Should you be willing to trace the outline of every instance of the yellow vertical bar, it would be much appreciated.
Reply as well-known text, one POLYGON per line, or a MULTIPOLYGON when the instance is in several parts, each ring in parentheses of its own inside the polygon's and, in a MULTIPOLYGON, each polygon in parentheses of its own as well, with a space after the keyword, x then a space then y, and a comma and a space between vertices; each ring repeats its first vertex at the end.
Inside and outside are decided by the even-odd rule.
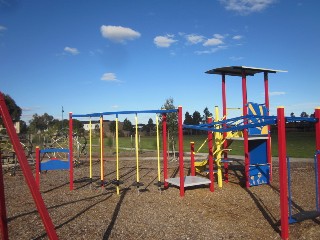
POLYGON ((160 183, 161 179, 160 164, 160 148, 159 133, 159 126, 158 115, 156 115, 156 127, 157 143, 157 153, 158 169, 158 180, 160 183))
MULTIPOLYGON (((222 145, 222 135, 220 132, 216 132, 214 133, 215 137, 215 145, 216 157, 217 169, 218 181, 218 185, 221 189, 222 185, 222 169, 221 165, 222 151, 221 147, 222 145)), ((219 121, 219 110, 217 106, 215 106, 215 120, 216 122, 219 121)), ((217 129, 220 128, 218 125, 216 127, 217 129)))
POLYGON ((136 156, 136 180, 138 184, 139 182, 139 154, 138 133, 138 122, 137 113, 135 116, 135 140, 136 156))
POLYGON ((90 178, 91 183, 92 181, 92 123, 91 118, 90 116, 89 125, 89 168, 90 174, 89 172, 90 178))
POLYGON ((116 188, 118 196, 120 194, 119 183, 119 149, 118 132, 118 116, 116 116, 116 176, 117 184, 116 188))
POLYGON ((103 117, 101 114, 100 119, 100 169, 101 181, 101 185, 103 185, 104 179, 104 172, 103 155, 103 117))

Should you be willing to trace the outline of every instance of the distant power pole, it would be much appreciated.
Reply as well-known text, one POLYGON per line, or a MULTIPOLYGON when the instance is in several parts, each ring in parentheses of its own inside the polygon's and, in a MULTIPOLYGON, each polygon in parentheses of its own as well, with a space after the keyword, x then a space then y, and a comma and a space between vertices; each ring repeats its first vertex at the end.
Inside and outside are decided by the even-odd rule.
POLYGON ((63 116, 64 110, 62 105, 62 107, 62 130, 63 128, 63 116))

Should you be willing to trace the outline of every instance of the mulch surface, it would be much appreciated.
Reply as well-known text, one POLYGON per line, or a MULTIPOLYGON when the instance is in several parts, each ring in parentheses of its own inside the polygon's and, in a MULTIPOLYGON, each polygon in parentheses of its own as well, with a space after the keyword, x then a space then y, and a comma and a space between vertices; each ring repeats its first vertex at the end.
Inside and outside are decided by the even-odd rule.
MULTIPOLYGON (((98 186, 100 181, 100 162, 95 160, 93 166, 93 184, 88 182, 89 170, 87 161, 74 169, 75 185, 75 191, 69 191, 69 177, 67 171, 52 171, 41 174, 41 193, 60 239, 280 239, 280 214, 278 170, 277 163, 274 164, 272 184, 246 189, 244 185, 243 170, 243 160, 235 161, 230 164, 229 183, 225 183, 220 190, 215 182, 215 192, 210 192, 208 186, 186 188, 185 197, 180 197, 178 188, 171 186, 166 190, 159 191, 157 185, 157 160, 144 160, 140 158, 140 181, 144 184, 138 193, 137 188, 131 184, 136 181, 136 160, 120 160, 120 174, 122 182, 120 195, 116 195, 116 189, 111 182, 116 177, 114 160, 105 160, 105 178, 107 182, 104 188, 98 186)), ((5 192, 9 234, 9 239, 44 239, 48 238, 21 170, 17 169, 15 177, 4 171, 5 192)), ((320 239, 320 218, 313 215, 315 208, 315 179, 312 161, 308 162, 295 162, 291 164, 293 214, 297 214, 306 220, 290 225, 290 239, 320 239)), ((169 176, 177 174, 178 162, 172 160, 169 164, 169 176)), ((184 172, 189 173, 188 164, 184 172)))

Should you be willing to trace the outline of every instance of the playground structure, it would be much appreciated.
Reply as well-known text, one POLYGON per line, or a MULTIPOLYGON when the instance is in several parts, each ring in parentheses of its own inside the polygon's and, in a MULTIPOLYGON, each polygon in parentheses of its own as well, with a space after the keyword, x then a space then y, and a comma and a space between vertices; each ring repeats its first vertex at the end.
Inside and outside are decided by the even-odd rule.
MULTIPOLYGON (((319 161, 320 137, 320 108, 315 108, 315 118, 307 118, 285 117, 283 107, 277 108, 277 116, 269 116, 269 101, 268 78, 269 73, 283 72, 285 71, 260 68, 255 68, 240 66, 234 66, 232 67, 225 67, 213 69, 205 72, 209 74, 217 74, 222 76, 222 100, 224 120, 211 122, 207 124, 193 125, 184 125, 183 128, 189 128, 208 132, 208 140, 210 143, 212 131, 217 135, 217 151, 219 151, 221 144, 219 134, 223 134, 224 156, 224 160, 227 160, 228 134, 233 131, 243 131, 243 138, 230 138, 233 140, 244 140, 245 169, 246 187, 255 186, 262 184, 269 184, 272 178, 271 146, 270 125, 278 124, 279 173, 280 179, 280 201, 281 223, 281 235, 282 239, 289 239, 289 234, 288 225, 292 215, 288 216, 288 210, 291 215, 291 196, 288 197, 288 182, 285 126, 287 122, 298 121, 315 122, 316 140, 315 168, 316 182, 316 208, 319 214, 319 175, 320 165, 319 161), (243 112, 242 117, 227 119, 226 102, 226 91, 225 76, 242 76, 242 94, 243 104, 242 108, 243 112), (248 103, 247 98, 246 77, 255 75, 257 73, 264 73, 265 99, 265 104, 248 103)), ((213 155, 212 146, 209 145, 209 175, 211 180, 213 173, 213 168, 210 160, 213 155)), ((224 176, 227 183, 228 179, 228 160, 224 164, 225 172, 224 176)), ((218 173, 218 183, 222 181, 221 177, 218 173)), ((220 166, 217 164, 219 173, 220 166)), ((220 160, 218 155, 217 160, 220 160)))
POLYGON ((69 149, 54 148, 42 149, 38 148, 40 147, 36 147, 36 182, 38 186, 39 190, 40 188, 40 175, 41 171, 62 170, 69 170, 70 191, 71 190, 73 190, 73 163, 70 159, 70 153, 69 149), (54 154, 51 156, 49 155, 49 159, 46 161, 42 161, 41 156, 41 154, 54 154), (56 157, 54 153, 62 153, 66 154, 66 159, 61 159, 60 157, 56 157))
MULTIPOLYGON (((243 137, 242 131, 233 131, 228 132, 225 139, 222 133, 216 131, 214 134, 214 142, 212 139, 208 140, 210 137, 209 133, 206 139, 196 152, 194 150, 194 142, 191 142, 191 169, 195 168, 195 172, 200 173, 208 173, 206 167, 208 164, 208 159, 201 161, 195 161, 194 157, 204 145, 208 141, 213 141, 214 145, 213 146, 214 150, 212 154, 214 158, 216 164, 217 170, 213 169, 214 173, 217 173, 218 179, 218 187, 222 187, 223 176, 222 178, 223 165, 221 164, 230 163, 234 161, 232 160, 226 159, 222 157, 222 153, 233 150, 229 147, 232 143, 234 139, 238 139, 243 137), (225 145, 226 140, 228 145, 225 145)), ((219 121, 219 110, 217 106, 215 106, 215 117, 214 121, 217 122, 219 121)), ((212 123, 212 119, 210 119, 208 123, 212 123)), ((216 128, 221 128, 217 124, 216 128)), ((238 125, 235 122, 234 125, 238 125)))
MULTIPOLYGON (((1 135, 0 138, 0 143, 1 161, 3 162, 3 166, 2 167, 13 176, 15 175, 17 167, 18 167, 18 162, 13 146, 10 141, 10 138, 6 135, 1 135)), ((20 142, 24 150, 26 156, 33 161, 34 161, 33 154, 34 153, 33 144, 29 137, 24 136, 20 136, 20 142)))
MULTIPOLYGON (((319 211, 319 175, 320 165, 319 161, 320 137, 320 108, 315 109, 315 118, 302 118, 284 117, 284 107, 277 108, 277 116, 269 116, 268 81, 268 73, 275 73, 279 70, 251 68, 245 67, 228 67, 211 70, 209 73, 222 75, 223 89, 223 117, 220 121, 217 109, 215 120, 209 118, 207 124, 193 125, 182 125, 182 107, 172 110, 155 110, 110 112, 86 114, 69 114, 69 170, 72 171, 71 163, 73 162, 73 118, 80 117, 100 117, 100 135, 103 136, 103 115, 114 115, 116 119, 116 150, 116 183, 118 195, 120 180, 119 175, 118 114, 135 114, 137 132, 137 115, 143 113, 153 113, 162 115, 163 141, 164 186, 168 187, 169 183, 180 187, 180 194, 182 198, 186 187, 208 184, 210 191, 214 191, 214 154, 217 162, 218 184, 222 183, 222 162, 224 166, 224 180, 228 182, 228 167, 227 148, 230 140, 244 140, 246 187, 270 183, 272 176, 272 170, 270 136, 270 125, 278 124, 280 193, 281 231, 281 236, 284 240, 289 238, 288 226, 290 218, 288 211, 290 204, 288 200, 288 183, 285 124, 292 121, 307 121, 315 123, 316 139, 315 170, 316 180, 317 211, 319 211), (208 135, 209 157, 208 161, 209 167, 209 179, 195 176, 194 167, 191 168, 191 176, 184 176, 183 128, 190 128, 198 130, 207 131, 208 135), (168 178, 167 171, 166 128, 166 113, 178 112, 179 156, 179 178, 168 178), (243 108, 243 116, 229 119, 226 116, 225 84, 225 75, 242 76, 243 108), (246 89, 246 77, 260 72, 264 73, 266 100, 265 104, 254 104, 247 102, 246 89), (234 138, 229 133, 243 130, 243 137, 234 138), (213 150, 213 138, 217 142, 217 146, 213 150)), ((11 139, 22 170, 48 234, 51 239, 57 239, 53 225, 44 204, 36 182, 33 177, 15 131, 4 101, 0 93, 0 111, 9 135, 11 139)), ((2 170, 0 178, 1 229, 2 239, 8 239, 2 170)), ((139 169, 138 135, 136 131, 135 139, 136 147, 136 164, 137 178, 134 186, 140 187, 139 169)), ((103 137, 100 141, 101 186, 105 185, 104 178, 104 168, 103 137)), ((161 183, 160 174, 158 117, 157 119, 157 130, 158 181, 158 187, 161 183)), ((91 131, 90 134, 90 177, 92 182, 92 154, 91 131)))
MULTIPOLYGON (((43 146, 44 148, 59 149, 67 149, 69 146, 69 139, 70 137, 67 132, 63 131, 66 129, 61 129, 61 130, 52 135, 46 136, 43 137, 43 146)), ((87 156, 87 140, 84 134, 75 133, 74 132, 72 136, 73 140, 73 149, 74 163, 77 164, 81 162, 80 158, 86 158, 87 156)), ((54 154, 61 158, 65 156, 66 155, 62 152, 58 151, 54 154)))
MULTIPOLYGON (((139 187, 144 185, 140 182, 139 165, 139 152, 138 129, 138 114, 143 114, 147 113, 156 115, 157 145, 157 155, 158 177, 158 181, 157 185, 159 190, 163 184, 166 189, 168 186, 168 167, 167 144, 167 121, 166 121, 168 113, 177 113, 182 114, 182 106, 177 109, 165 110, 153 110, 131 111, 106 112, 86 114, 69 114, 69 136, 73 135, 72 131, 73 127, 72 126, 72 118, 89 118, 89 176, 91 184, 93 180, 92 177, 92 128, 91 126, 92 118, 97 117, 100 119, 100 184, 102 188, 106 183, 104 179, 104 152, 103 129, 103 124, 104 116, 115 116, 116 128, 115 134, 116 144, 116 178, 113 182, 116 186, 117 194, 120 194, 120 185, 121 183, 119 169, 119 127, 118 121, 119 115, 124 115, 135 114, 135 147, 136 169, 136 181, 132 185, 137 187, 139 193, 139 187), (161 179, 160 158, 160 148, 159 125, 158 114, 161 114, 162 118, 162 133, 163 169, 164 179, 161 183, 161 179)), ((180 130, 182 131, 182 117, 179 121, 180 130)), ((71 162, 73 158, 73 153, 71 152, 70 156, 71 162)), ((69 138, 70 145, 72 145, 73 139, 69 138)), ((179 138, 179 142, 184 140, 179 138)))

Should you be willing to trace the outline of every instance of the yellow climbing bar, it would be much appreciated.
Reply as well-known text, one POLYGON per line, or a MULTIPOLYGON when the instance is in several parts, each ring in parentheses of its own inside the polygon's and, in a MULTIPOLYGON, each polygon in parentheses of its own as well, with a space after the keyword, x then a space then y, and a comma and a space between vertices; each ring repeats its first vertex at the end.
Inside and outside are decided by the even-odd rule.
POLYGON ((139 183, 139 151, 138 134, 138 118, 136 113, 135 118, 135 142, 136 158, 136 182, 139 183))

